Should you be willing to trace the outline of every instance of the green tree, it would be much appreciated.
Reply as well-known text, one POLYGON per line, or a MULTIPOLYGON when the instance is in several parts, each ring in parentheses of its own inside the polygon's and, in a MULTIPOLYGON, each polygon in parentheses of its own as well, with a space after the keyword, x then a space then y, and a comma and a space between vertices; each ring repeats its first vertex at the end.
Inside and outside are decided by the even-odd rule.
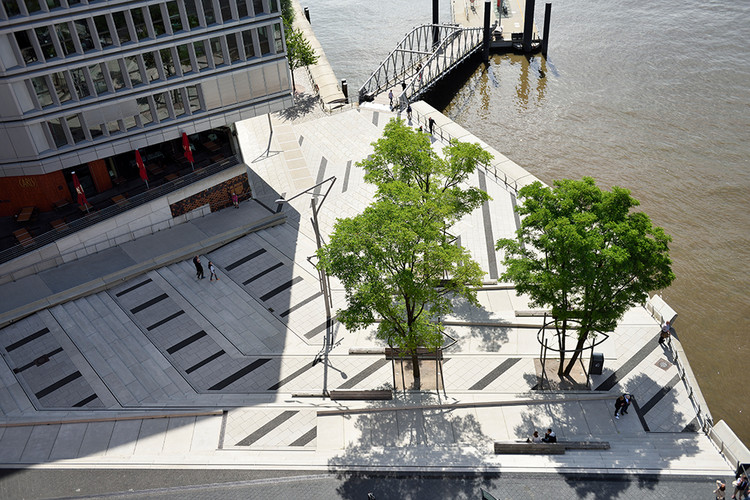
POLYGON ((360 329, 379 321, 377 335, 390 346, 398 348, 411 356, 415 388, 421 388, 417 348, 437 349, 443 342, 441 317, 450 312, 453 299, 461 297, 476 305, 476 290, 484 273, 465 249, 455 244, 446 230, 463 215, 480 206, 488 197, 482 190, 460 187, 480 161, 487 161, 492 157, 478 146, 452 143, 444 149, 444 159, 432 150, 428 135, 414 131, 397 119, 385 126, 384 137, 374 144, 375 153, 357 165, 366 170, 365 179, 376 184, 378 189, 375 201, 358 216, 337 221, 329 243, 319 251, 319 265, 342 282, 346 292, 347 307, 338 312, 338 319, 350 330, 360 329))
POLYGON ((554 188, 544 187, 539 181, 519 189, 519 196, 524 202, 516 209, 523 218, 516 239, 502 239, 497 242, 498 249, 504 249, 506 270, 501 279, 513 282, 518 293, 529 294, 533 307, 550 307, 552 316, 559 328, 560 365, 558 373, 567 377, 584 348, 585 340, 599 332, 611 331, 627 309, 644 301, 649 291, 666 288, 674 279, 667 247, 671 239, 660 227, 653 226, 647 214, 631 211, 640 203, 625 189, 614 186, 610 192, 601 190, 589 176, 579 181, 571 180, 554 181, 554 188), (569 321, 578 325, 576 346, 569 362, 564 369, 566 332, 570 326, 569 321))
POLYGON ((294 70, 298 68, 317 63, 318 57, 310 43, 305 37, 301 30, 293 28, 291 24, 285 23, 285 28, 287 51, 287 55, 292 75, 292 87, 295 88, 294 74, 294 70))
POLYGON ((292 0, 281 0, 281 7, 282 17, 285 24, 291 25, 295 17, 295 14, 293 6, 292 0))

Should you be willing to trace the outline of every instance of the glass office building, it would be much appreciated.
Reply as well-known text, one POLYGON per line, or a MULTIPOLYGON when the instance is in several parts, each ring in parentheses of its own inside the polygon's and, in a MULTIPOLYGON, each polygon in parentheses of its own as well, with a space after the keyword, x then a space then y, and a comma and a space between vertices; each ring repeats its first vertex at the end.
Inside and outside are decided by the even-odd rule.
POLYGON ((109 188, 120 174, 112 158, 135 150, 178 140, 183 132, 192 136, 214 130, 224 130, 218 136, 231 136, 231 125, 237 121, 284 108, 293 104, 279 0, 0 0, 0 145, 0 215, 8 215, 22 206, 31 204, 49 210, 56 198, 68 197, 66 171, 87 169, 97 193, 109 188))

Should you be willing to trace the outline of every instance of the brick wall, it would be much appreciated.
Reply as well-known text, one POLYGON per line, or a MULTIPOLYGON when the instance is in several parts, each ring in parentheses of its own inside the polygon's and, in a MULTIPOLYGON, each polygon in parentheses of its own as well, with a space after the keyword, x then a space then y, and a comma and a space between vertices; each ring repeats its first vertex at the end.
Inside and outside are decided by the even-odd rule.
POLYGON ((249 182, 246 174, 242 174, 196 194, 184 199, 170 205, 173 218, 189 212, 199 207, 209 204, 212 212, 216 211, 231 205, 231 193, 236 192, 241 202, 251 197, 249 182))

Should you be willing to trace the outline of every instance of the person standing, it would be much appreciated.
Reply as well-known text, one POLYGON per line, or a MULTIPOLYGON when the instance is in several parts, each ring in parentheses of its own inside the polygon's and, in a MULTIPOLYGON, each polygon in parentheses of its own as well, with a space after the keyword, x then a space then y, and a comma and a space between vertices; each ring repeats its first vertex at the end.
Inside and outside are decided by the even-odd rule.
POLYGON ((614 418, 619 419, 618 413, 621 412, 622 409, 625 404, 625 400, 624 396, 620 395, 616 400, 615 403, 615 407, 614 418))
POLYGON ((745 491, 748 486, 748 479, 746 475, 742 473, 733 483, 735 488, 733 494, 731 498, 737 500, 744 500, 745 496, 745 491))
POLYGON ((671 326, 669 321, 666 321, 662 326, 659 340, 659 344, 662 345, 666 342, 669 345, 671 345, 671 326))
POLYGON ((198 255, 196 255, 193 260, 196 270, 196 275, 197 279, 203 279, 204 277, 204 270, 202 264, 200 263, 200 259, 198 255))
POLYGON ((407 107, 407 117, 409 121, 410 123, 412 119, 412 109, 410 104, 408 104, 407 107))
POLYGON ((621 410, 620 414, 628 414, 627 410, 629 407, 631 403, 632 395, 626 393, 621 396, 624 398, 624 403, 621 410))
POLYGON ((389 90, 389 94, 388 94, 390 106, 391 110, 393 107, 393 99, 394 95, 393 94, 393 89, 389 90))
POLYGON ((219 279, 216 274, 216 270, 215 267, 211 261, 208 262, 208 267, 210 274, 210 281, 213 281, 215 278, 218 282, 219 279))
POLYGON ((724 483, 720 480, 716 480, 716 484, 717 488, 714 491, 715 497, 716 495, 716 500, 725 500, 725 491, 726 487, 724 483))
POLYGON ((231 197, 232 203, 234 207, 235 208, 239 208, 239 204, 238 195, 237 196, 236 192, 232 192, 231 197))
POLYGON ((432 136, 433 133, 435 122, 431 116, 428 120, 428 124, 429 132, 432 136))

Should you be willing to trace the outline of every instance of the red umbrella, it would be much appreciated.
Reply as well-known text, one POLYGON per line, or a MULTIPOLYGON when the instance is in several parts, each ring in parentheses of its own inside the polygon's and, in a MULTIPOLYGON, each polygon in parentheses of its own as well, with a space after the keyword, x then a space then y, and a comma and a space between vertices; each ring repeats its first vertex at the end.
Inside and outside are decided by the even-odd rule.
POLYGON ((71 172, 72 179, 77 196, 77 203, 82 206, 85 206, 88 213, 88 203, 83 189, 77 176, 75 172, 71 172))
POLYGON ((182 135, 182 142, 184 153, 184 158, 188 160, 192 165, 194 161, 192 152, 190 144, 188 138, 187 134, 183 132, 182 135))
POLYGON ((147 182, 148 178, 148 176, 141 156, 138 150, 135 150, 136 160, 139 170, 140 177, 145 181, 147 182))

